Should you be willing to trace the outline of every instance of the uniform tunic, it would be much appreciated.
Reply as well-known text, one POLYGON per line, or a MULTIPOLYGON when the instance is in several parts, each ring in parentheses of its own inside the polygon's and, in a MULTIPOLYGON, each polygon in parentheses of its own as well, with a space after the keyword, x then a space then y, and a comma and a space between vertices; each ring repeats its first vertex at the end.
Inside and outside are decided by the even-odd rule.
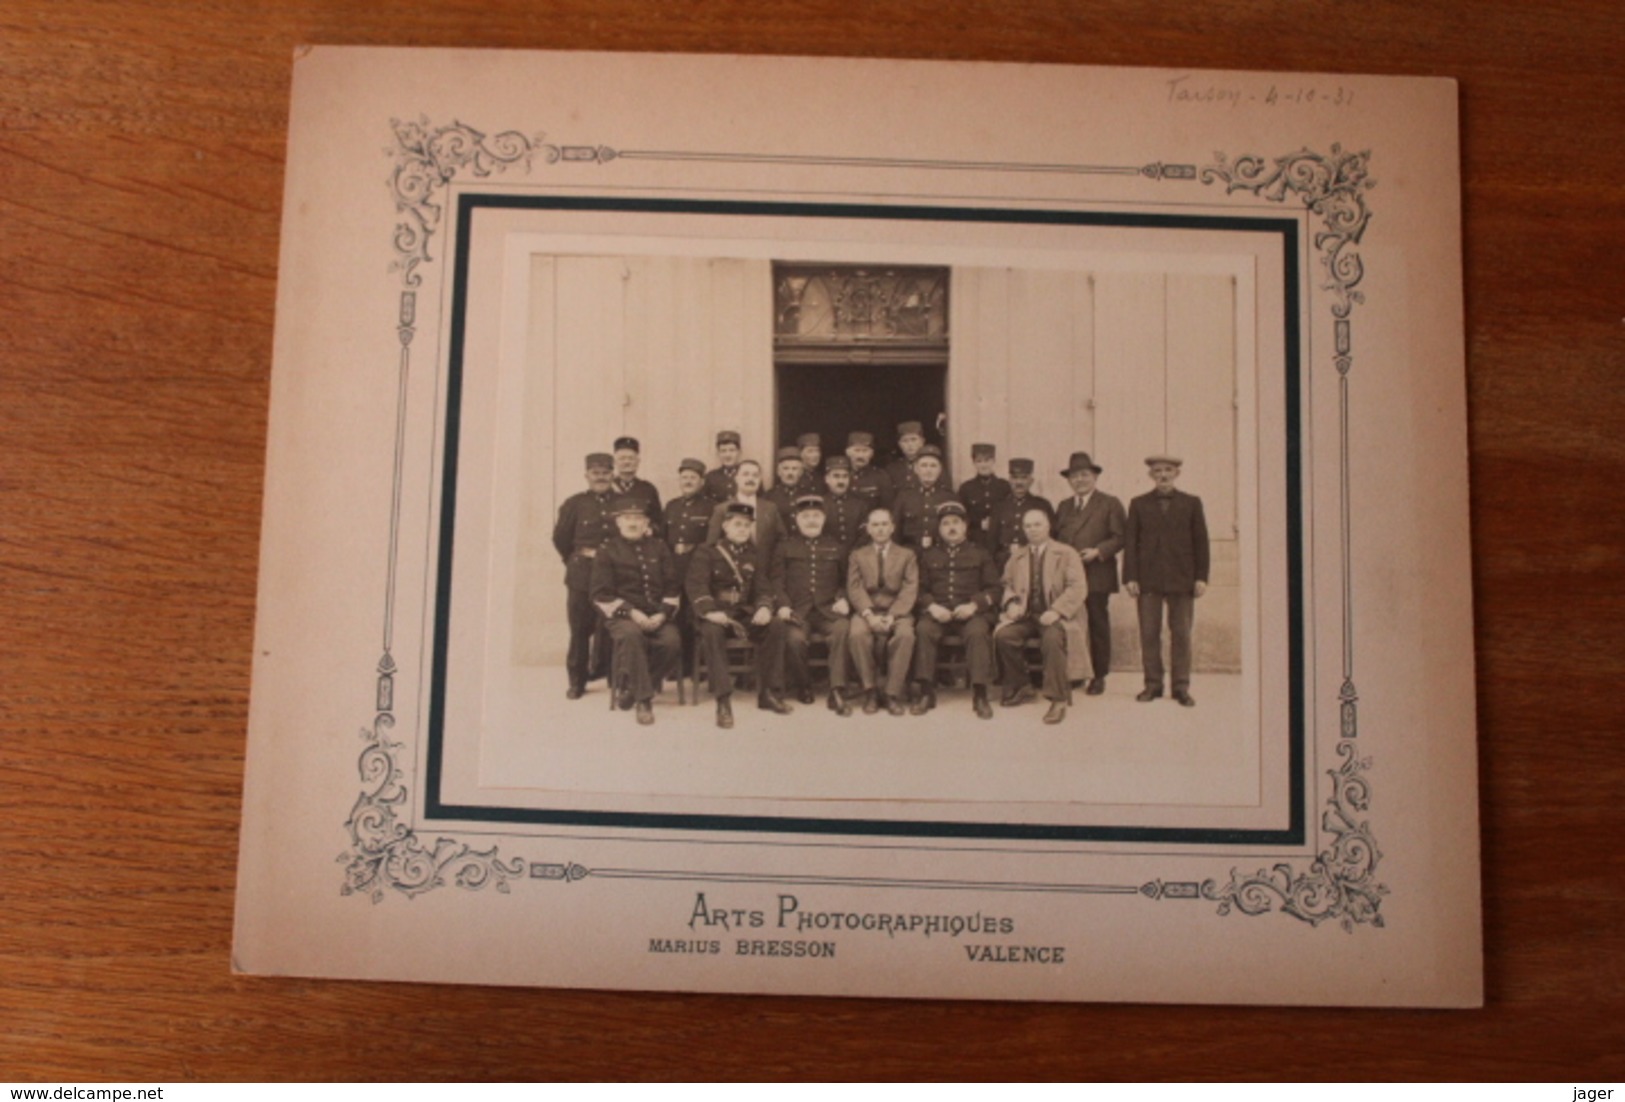
POLYGON ((865 527, 868 510, 873 507, 867 498, 850 492, 840 495, 826 492, 824 496, 826 520, 824 533, 834 538, 841 544, 843 551, 849 551, 865 537, 865 527))
POLYGON ((649 535, 634 541, 617 536, 605 543, 593 561, 591 598, 605 616, 613 645, 611 686, 628 690, 639 703, 651 700, 680 652, 680 640, 675 624, 668 618, 676 613, 680 588, 671 551, 663 542, 649 535), (665 613, 669 620, 653 631, 646 631, 628 617, 633 610, 649 615, 665 613))
POLYGON ((593 558, 605 541, 617 534, 617 529, 609 510, 616 495, 612 491, 601 494, 588 490, 572 495, 561 506, 553 533, 553 543, 566 566, 567 606, 570 640, 567 655, 567 672, 571 686, 581 688, 590 680, 608 674, 608 645, 601 645, 597 662, 592 661, 592 642, 598 626, 598 616, 590 597, 593 558))
POLYGON ((941 482, 928 488, 917 482, 913 486, 902 489, 894 499, 893 512, 898 527, 897 538, 902 544, 923 548, 939 542, 937 534, 937 508, 944 503, 960 501, 958 497, 941 482))
POLYGON ((811 633, 821 633, 828 637, 831 688, 842 688, 846 683, 847 638, 850 626, 849 617, 836 612, 833 604, 846 595, 846 563, 848 547, 835 536, 824 534, 811 539, 799 533, 780 542, 775 554, 773 580, 778 606, 789 608, 797 620, 788 624, 785 641, 789 680, 799 687, 810 687, 811 677, 806 657, 811 633))
POLYGON ((983 686, 991 684, 994 676, 992 620, 1002 594, 1001 572, 990 552, 967 539, 954 547, 941 542, 921 552, 921 609, 916 622, 915 678, 932 686, 936 681, 938 648, 944 636, 958 632, 965 641, 971 683, 983 686), (934 604, 953 611, 965 603, 974 603, 978 611, 967 620, 940 623, 927 611, 934 604))
POLYGON ((735 546, 724 538, 698 547, 690 561, 685 586, 706 660, 712 694, 719 697, 730 695, 734 684, 727 664, 726 645, 734 630, 703 618, 709 613, 719 611, 745 627, 746 635, 755 643, 756 675, 759 691, 780 687, 783 671, 784 622, 775 617, 764 627, 748 623, 759 608, 774 609, 777 605, 769 570, 763 566, 759 549, 751 542, 735 546))
MULTIPOLYGON (((691 497, 677 497, 667 503, 665 510, 665 539, 673 552, 677 574, 680 581, 686 581, 688 567, 695 550, 706 541, 708 525, 715 504, 702 490, 691 497)), ((678 628, 683 641, 684 672, 692 672, 695 635, 685 590, 678 620, 678 628)))
POLYGON ((633 497, 643 502, 645 507, 644 511, 650 520, 653 533, 658 537, 663 535, 664 520, 661 501, 657 488, 646 480, 634 477, 630 480, 613 479, 613 488, 616 493, 633 497))
POLYGON ((993 475, 973 477, 962 484, 959 489, 960 500, 966 507, 971 539, 991 551, 996 551, 996 545, 991 518, 998 504, 1012 496, 1012 487, 1006 479, 993 475))
POLYGON ((895 491, 892 481, 885 471, 869 466, 853 472, 850 492, 866 499, 870 508, 879 506, 890 508, 895 491))
POLYGON ((720 466, 711 470, 705 474, 702 493, 717 503, 721 503, 731 500, 737 492, 736 476, 738 468, 737 464, 730 467, 720 466))

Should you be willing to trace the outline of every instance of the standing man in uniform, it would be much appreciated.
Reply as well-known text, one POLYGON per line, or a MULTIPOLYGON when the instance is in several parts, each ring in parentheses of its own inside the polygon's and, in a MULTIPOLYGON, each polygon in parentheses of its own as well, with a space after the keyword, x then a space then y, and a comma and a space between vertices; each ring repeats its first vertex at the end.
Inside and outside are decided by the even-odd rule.
POLYGON ((973 710, 980 719, 993 718, 987 690, 994 679, 993 621, 1001 596, 1001 576, 990 552, 968 539, 967 509, 955 500, 938 505, 940 541, 920 553, 921 598, 922 609, 917 622, 915 672, 917 695, 910 712, 921 716, 935 707, 938 645, 952 633, 964 640, 973 694, 973 710))
POLYGON ((1051 703, 1042 721, 1048 724, 1061 723, 1071 696, 1070 683, 1074 673, 1080 677, 1088 671, 1087 632, 1080 618, 1088 591, 1082 560, 1073 548, 1051 537, 1049 511, 1030 505, 1022 520, 1028 544, 1015 548, 1004 570, 1002 609, 994 639, 1003 673, 1003 706, 1017 706, 1032 696, 1023 650, 1026 640, 1037 636, 1040 640, 1043 675, 1042 695, 1051 703))
POLYGON ((1102 695, 1111 665, 1111 630, 1108 604, 1110 595, 1119 589, 1116 557, 1125 542, 1126 516, 1122 503, 1112 495, 1097 490, 1096 482, 1103 469, 1085 452, 1073 452, 1064 474, 1072 489, 1072 496, 1062 502, 1057 511, 1055 537, 1077 550, 1084 565, 1089 589, 1086 605, 1092 676, 1086 691, 1088 695, 1102 695))
POLYGON ((871 505, 865 497, 851 491, 852 477, 851 461, 844 455, 830 456, 825 466, 824 478, 826 489, 824 496, 826 524, 825 532, 837 540, 845 552, 849 552, 864 538, 867 512, 871 505))
POLYGON ((721 537, 698 548, 691 561, 685 584, 706 658, 711 690, 716 700, 718 727, 733 727, 731 700, 733 681, 728 667, 726 644, 729 637, 749 638, 755 643, 755 671, 760 709, 786 715, 790 710, 777 693, 783 673, 784 621, 774 616, 775 597, 768 569, 751 537, 754 514, 751 505, 736 501, 725 504, 721 537))
MULTIPOLYGON (((679 465, 678 476, 680 494, 667 503, 665 511, 665 539, 673 554, 677 578, 686 580, 688 567, 694 551, 705 542, 710 520, 715 504, 704 492, 705 466, 701 460, 686 457, 679 465)), ((695 628, 685 589, 676 622, 682 641, 682 672, 692 674, 694 668, 695 628)))
POLYGON ((611 508, 619 534, 607 540, 592 561, 591 598, 605 619, 613 647, 611 686, 616 695, 615 706, 624 709, 634 704, 639 725, 653 724, 652 700, 681 651, 678 629, 671 621, 678 609, 680 587, 670 549, 659 539, 650 535, 650 523, 642 499, 622 494, 611 508))
POLYGON ((898 424, 898 456, 887 465, 885 472, 891 480, 894 497, 904 489, 916 486, 919 482, 914 467, 914 461, 925 444, 922 424, 917 421, 907 421, 898 424))
POLYGON ((1209 577, 1210 545, 1201 498, 1176 490, 1174 484, 1182 470, 1181 458, 1156 454, 1146 460, 1155 489, 1132 500, 1127 517, 1123 572, 1124 587, 1137 602, 1145 688, 1135 699, 1146 703, 1162 696, 1164 672, 1161 643, 1163 610, 1166 606, 1171 645, 1172 698, 1186 708, 1196 705, 1189 691, 1191 673, 1194 601, 1204 595, 1209 577))
POLYGON ((819 495, 823 494, 823 459, 820 434, 816 433, 804 433, 797 438, 797 445, 803 464, 803 473, 796 496, 819 495))
POLYGON ((1002 570, 1009 560, 1014 547, 1025 546, 1027 539, 1024 526, 1024 517, 1027 510, 1035 507, 1044 511, 1053 521, 1054 509, 1049 500, 1030 492, 1034 477, 1034 461, 1026 458, 1012 458, 1009 463, 1010 482, 1012 489, 1010 496, 995 506, 991 521, 995 559, 1002 570))
POLYGON ((767 496, 774 504, 781 517, 788 519, 794 515, 794 503, 800 494, 799 489, 803 482, 804 469, 800 449, 794 446, 786 446, 778 450, 775 468, 775 484, 767 496))
POLYGON ((966 508, 971 540, 995 554, 998 548, 993 528, 992 517, 997 506, 1012 495, 1011 483, 995 474, 996 447, 992 444, 978 443, 972 445, 971 453, 975 475, 959 487, 959 498, 966 508))
POLYGON ((894 523, 889 509, 877 506, 870 511, 866 527, 870 542, 850 553, 847 578, 847 595, 853 611, 848 646, 863 690, 863 711, 874 715, 882 705, 895 717, 905 714, 905 696, 915 639, 912 613, 919 593, 918 560, 913 550, 893 542, 894 523), (876 647, 885 651, 887 672, 883 693, 877 686, 876 647))
POLYGON ((829 655, 830 692, 827 703, 830 709, 843 717, 852 714, 845 695, 850 605, 846 595, 847 546, 825 532, 825 501, 816 495, 805 495, 795 502, 796 533, 779 542, 772 571, 780 619, 786 622, 787 687, 795 685, 802 703, 813 704, 812 676, 806 659, 810 636, 815 633, 826 635, 829 655))
POLYGON ((570 638, 567 654, 568 699, 575 700, 582 696, 589 681, 607 675, 607 646, 600 646, 597 663, 592 661, 594 636, 598 629, 598 614, 592 605, 591 590, 593 561, 601 546, 617 531, 611 516, 613 501, 613 457, 607 453, 590 453, 585 460, 587 489, 568 498, 561 506, 552 535, 553 543, 566 567, 567 610, 570 638))
POLYGON ((656 487, 651 483, 636 476, 640 463, 640 447, 638 439, 628 436, 624 436, 616 439, 613 446, 615 473, 613 488, 619 496, 631 496, 643 502, 645 514, 649 517, 653 532, 659 537, 663 530, 663 514, 660 496, 656 487))
POLYGON ((846 454, 852 466, 851 485, 852 492, 867 500, 870 509, 876 506, 890 507, 894 495, 895 487, 886 472, 873 466, 874 450, 872 433, 855 430, 849 434, 846 454))
POLYGON ((741 455, 741 434, 734 430, 718 431, 716 438, 716 453, 718 466, 706 474, 704 482, 704 493, 719 505, 732 499, 736 491, 735 478, 741 455))
POLYGON ((897 537, 900 543, 922 549, 931 546, 936 537, 939 506, 958 500, 950 488, 942 483, 942 457, 940 449, 927 443, 917 451, 914 460, 914 482, 900 490, 894 498, 893 511, 898 526, 897 537))
POLYGON ((754 459, 744 459, 737 465, 735 477, 736 490, 733 498, 728 502, 715 506, 707 531, 707 543, 713 543, 722 537, 728 504, 739 503, 749 505, 754 519, 753 541, 762 554, 764 568, 770 564, 774 546, 785 533, 785 517, 780 514, 774 503, 759 492, 762 478, 760 465, 754 459))

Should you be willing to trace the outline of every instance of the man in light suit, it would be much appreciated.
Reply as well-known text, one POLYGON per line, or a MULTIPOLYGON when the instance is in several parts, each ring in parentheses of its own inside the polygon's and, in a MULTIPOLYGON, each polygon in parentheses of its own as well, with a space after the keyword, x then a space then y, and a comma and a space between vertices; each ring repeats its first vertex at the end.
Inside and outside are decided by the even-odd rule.
POLYGON ((894 521, 888 508, 876 507, 870 513, 866 528, 870 542, 854 550, 848 560, 847 597, 854 613, 847 645, 863 689, 863 712, 874 715, 883 704, 894 717, 905 714, 905 695, 915 641, 913 613, 919 590, 919 571, 915 550, 893 542, 894 521), (876 647, 883 647, 887 663, 886 681, 883 694, 877 687, 876 647))
POLYGON ((1081 619, 1089 587, 1082 561, 1075 549, 1051 537, 1049 513, 1034 505, 1022 517, 1027 546, 1014 548, 1005 568, 1000 620, 993 636, 1002 668, 1004 694, 1000 704, 1012 707, 1032 698, 1022 646, 1030 638, 1040 638, 1043 672, 1043 696, 1051 703, 1043 721, 1053 725, 1063 720, 1070 697, 1070 680, 1088 676, 1087 634, 1081 619))
POLYGON ((1135 699, 1144 703, 1163 696, 1162 621, 1165 606, 1171 639, 1172 698, 1186 708, 1196 704, 1189 691, 1191 673, 1194 601, 1205 593, 1209 574, 1210 548, 1202 503, 1199 498, 1173 488, 1182 468, 1182 459, 1156 454, 1145 460, 1156 489, 1131 500, 1126 528, 1123 580, 1128 593, 1137 600, 1145 687, 1135 699))
POLYGON ((1096 481, 1102 470, 1086 452, 1074 452, 1067 469, 1061 472, 1071 484, 1072 496, 1059 503, 1055 527, 1056 538, 1078 550, 1085 569, 1089 589, 1086 605, 1090 657, 1093 674, 1086 691, 1089 696, 1103 694, 1111 663, 1111 629, 1108 605, 1110 595, 1119 589, 1116 556, 1125 543, 1126 512, 1120 499, 1096 489, 1096 481))

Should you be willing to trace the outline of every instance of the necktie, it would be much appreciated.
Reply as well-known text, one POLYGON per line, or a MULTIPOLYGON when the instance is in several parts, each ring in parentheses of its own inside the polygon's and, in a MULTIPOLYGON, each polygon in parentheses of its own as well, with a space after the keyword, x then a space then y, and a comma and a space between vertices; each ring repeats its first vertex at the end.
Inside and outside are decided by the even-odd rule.
POLYGON ((1030 607, 1032 615, 1036 616, 1045 611, 1046 607, 1041 551, 1035 546, 1031 551, 1031 569, 1032 589, 1030 607))

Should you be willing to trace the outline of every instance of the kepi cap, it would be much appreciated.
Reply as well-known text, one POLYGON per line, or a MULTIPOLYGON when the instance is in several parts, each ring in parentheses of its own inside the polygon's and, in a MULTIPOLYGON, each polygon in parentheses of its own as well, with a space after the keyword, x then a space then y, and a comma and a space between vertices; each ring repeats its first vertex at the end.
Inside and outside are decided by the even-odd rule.
POLYGON ((608 453, 595 453, 587 454, 585 461, 585 468, 589 470, 598 467, 609 469, 613 468, 613 457, 608 453))
POLYGON ((1009 473, 1013 475, 1028 475, 1034 472, 1035 465, 1033 460, 1028 458, 1012 458, 1008 464, 1009 473))
POLYGON ((797 440, 797 444, 798 448, 817 447, 821 448, 821 438, 819 433, 806 433, 800 435, 797 440))
POLYGON ((618 516, 630 514, 646 515, 645 501, 630 495, 622 495, 614 500, 610 509, 610 516, 618 516))
POLYGON ((922 423, 917 421, 905 421, 897 425, 897 432, 899 437, 910 435, 923 435, 923 430, 922 423))
POLYGON ((849 433, 847 443, 848 447, 859 446, 873 448, 874 440, 872 433, 865 431, 854 431, 849 433))
POLYGON ((995 445, 988 443, 977 443, 972 445, 971 450, 972 459, 981 458, 987 458, 991 459, 996 457, 996 449, 995 445))
POLYGON ((753 521, 755 517, 755 508, 748 503, 735 501, 728 503, 725 507, 725 519, 735 516, 742 516, 753 521))
POLYGON ((943 453, 937 445, 931 444, 924 444, 914 457, 916 461, 921 458, 928 457, 933 457, 941 461, 943 453))
POLYGON ((947 501, 939 505, 936 510, 938 521, 947 516, 954 516, 967 517, 968 513, 964 505, 957 501, 947 501))
POLYGON ((742 442, 740 433, 735 430, 722 430, 717 433, 716 440, 717 447, 727 444, 740 445, 742 442))
POLYGON ((685 458, 680 463, 678 469, 679 473, 686 470, 693 471, 703 476, 707 473, 707 469, 704 463, 700 460, 693 458, 685 458))
POLYGON ((837 455, 826 459, 824 465, 824 469, 826 474, 832 471, 851 471, 851 462, 845 455, 837 455))
POLYGON ((824 499, 816 494, 807 494, 796 498, 794 502, 794 512, 798 514, 804 511, 813 510, 823 511, 825 507, 824 499))
POLYGON ((636 438, 628 436, 625 436, 615 439, 612 450, 618 452, 624 450, 629 450, 635 452, 640 452, 640 447, 639 442, 636 438))
POLYGON ((777 461, 793 460, 800 461, 801 457, 799 448, 794 446, 784 446, 779 449, 776 455, 777 461))

